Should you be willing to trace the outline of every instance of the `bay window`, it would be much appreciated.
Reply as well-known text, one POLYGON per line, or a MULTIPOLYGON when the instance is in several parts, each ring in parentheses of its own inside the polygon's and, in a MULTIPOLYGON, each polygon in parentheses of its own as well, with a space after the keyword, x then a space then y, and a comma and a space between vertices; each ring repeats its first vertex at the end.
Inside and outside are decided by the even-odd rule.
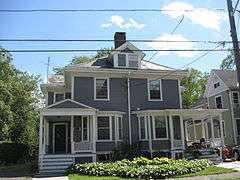
POLYGON ((89 141, 89 120, 87 116, 74 116, 74 141, 76 142, 80 142, 89 141))
POLYGON ((97 139, 100 140, 109 140, 113 139, 111 137, 111 126, 110 117, 108 116, 101 116, 97 117, 97 139))

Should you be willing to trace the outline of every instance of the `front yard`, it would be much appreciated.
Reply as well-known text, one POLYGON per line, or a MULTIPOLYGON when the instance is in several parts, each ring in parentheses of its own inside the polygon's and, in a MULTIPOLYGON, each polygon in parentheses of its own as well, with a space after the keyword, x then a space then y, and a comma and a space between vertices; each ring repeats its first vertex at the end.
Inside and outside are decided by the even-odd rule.
MULTIPOLYGON (((207 168, 198 172, 194 173, 187 174, 185 175, 175 176, 175 178, 191 177, 196 176, 210 175, 217 174, 224 174, 229 173, 236 172, 235 170, 219 167, 213 166, 211 166, 207 168)), ((134 178, 125 178, 109 176, 108 177, 104 176, 96 177, 98 176, 87 176, 75 174, 71 174, 68 176, 70 180, 131 180, 134 178)), ((238 179, 225 179, 228 180, 240 180, 240 178, 236 178, 238 179)))

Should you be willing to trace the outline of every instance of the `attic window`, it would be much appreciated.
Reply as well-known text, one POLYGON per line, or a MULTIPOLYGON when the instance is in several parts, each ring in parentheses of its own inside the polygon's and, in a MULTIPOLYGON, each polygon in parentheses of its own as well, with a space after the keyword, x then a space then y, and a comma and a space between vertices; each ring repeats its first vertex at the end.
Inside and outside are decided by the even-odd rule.
POLYGON ((214 87, 215 89, 220 86, 220 83, 218 82, 214 84, 214 87))
POLYGON ((114 67, 123 68, 139 68, 139 60, 138 56, 132 53, 119 53, 114 56, 114 67))

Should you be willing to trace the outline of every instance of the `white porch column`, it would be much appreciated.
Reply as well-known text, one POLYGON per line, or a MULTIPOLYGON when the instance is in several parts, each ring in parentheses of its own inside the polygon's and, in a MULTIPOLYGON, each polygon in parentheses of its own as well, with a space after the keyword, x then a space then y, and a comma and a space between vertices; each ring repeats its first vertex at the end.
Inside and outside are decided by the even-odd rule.
POLYGON ((40 114, 40 119, 39 134, 39 161, 40 167, 43 167, 42 160, 42 154, 43 156, 42 147, 42 140, 43 136, 42 138, 43 134, 42 130, 43 126, 43 116, 44 115, 40 114))
POLYGON ((172 116, 170 114, 169 117, 169 122, 170 136, 171 150, 171 158, 175 159, 173 158, 175 158, 175 154, 172 152, 174 147, 174 143, 173 145, 174 141, 173 143, 174 139, 173 124, 172 116))
POLYGON ((184 125, 185 131, 185 135, 186 141, 189 141, 188 134, 188 133, 187 120, 186 122, 185 120, 184 125))
POLYGON ((182 147, 184 150, 185 148, 185 143, 184 132, 184 128, 183 119, 182 115, 178 115, 180 116, 180 123, 181 133, 182 147))
POLYGON ((202 133, 202 138, 206 139, 205 130, 204 123, 204 119, 201 119, 201 123, 202 133))
POLYGON ((43 131, 43 154, 46 154, 46 120, 43 116, 43 128, 44 126, 43 131))
MULTIPOLYGON (((149 144, 149 148, 151 159, 153 157, 152 152, 152 133, 151 129, 152 131, 151 124, 150 116, 145 116, 146 119, 148 124, 148 134, 149 144)), ((153 118, 155 118, 154 115, 153 118)))
POLYGON ((94 115, 92 116, 93 126, 93 130, 92 134, 93 132, 92 136, 93 140, 92 138, 93 148, 93 155, 94 153, 93 158, 93 162, 96 162, 96 115, 94 115))
POLYGON ((224 137, 223 124, 222 114, 219 115, 220 126, 221 136, 222 143, 224 146, 224 137))
POLYGON ((211 126, 212 139, 215 139, 214 133, 214 129, 213 118, 211 114, 210 116, 210 120, 211 124, 210 122, 211 126))
POLYGON ((197 139, 196 134, 196 130, 195 121, 193 118, 193 125, 194 139, 194 143, 197 139))
POLYGON ((75 154, 74 145, 74 116, 71 116, 71 132, 70 130, 71 134, 71 154, 75 154))

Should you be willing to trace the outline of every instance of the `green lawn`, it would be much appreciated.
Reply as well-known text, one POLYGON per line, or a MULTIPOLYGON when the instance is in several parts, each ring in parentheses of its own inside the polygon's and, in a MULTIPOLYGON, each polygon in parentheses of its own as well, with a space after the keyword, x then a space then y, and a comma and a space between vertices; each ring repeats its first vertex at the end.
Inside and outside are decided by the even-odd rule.
MULTIPOLYGON (((186 177, 199 176, 208 175, 219 174, 223 174, 227 173, 236 172, 235 170, 223 168, 221 167, 220 167, 213 166, 209 167, 204 170, 200 171, 196 173, 189 174, 178 176, 176 177, 186 177)), ((71 174, 70 176, 69 174, 69 179, 72 180, 129 180, 131 179, 122 178, 118 177, 105 177, 87 176, 83 176, 75 174, 71 174)), ((240 179, 232 179, 235 180, 240 180, 240 179)), ((131 180, 134 180, 132 178, 131 180)))

